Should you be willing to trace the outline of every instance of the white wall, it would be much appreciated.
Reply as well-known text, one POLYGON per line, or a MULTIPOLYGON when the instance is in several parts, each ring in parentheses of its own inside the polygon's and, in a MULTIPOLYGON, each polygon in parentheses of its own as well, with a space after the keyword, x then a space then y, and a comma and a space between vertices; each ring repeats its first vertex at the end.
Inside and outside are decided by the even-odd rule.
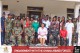
POLYGON ((18 0, 21 2, 17 3, 17 0, 3 0, 3 5, 8 5, 9 7, 9 11, 12 11, 10 12, 17 14, 15 15, 19 15, 21 13, 27 13, 27 6, 37 6, 44 7, 44 14, 50 14, 48 15, 53 14, 59 16, 63 16, 67 17, 67 8, 74 8, 75 4, 75 2, 63 2, 51 0, 18 0))
POLYGON ((0 0, 0 19, 2 15, 2 2, 0 0))
POLYGON ((1 0, 0 1, 0 47, 1 45, 1 22, 2 10, 2 4, 1 0))

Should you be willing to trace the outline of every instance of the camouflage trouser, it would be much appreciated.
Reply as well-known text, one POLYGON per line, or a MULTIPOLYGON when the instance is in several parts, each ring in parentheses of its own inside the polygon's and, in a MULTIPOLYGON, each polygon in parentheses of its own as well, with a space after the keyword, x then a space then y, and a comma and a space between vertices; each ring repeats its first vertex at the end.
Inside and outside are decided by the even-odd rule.
POLYGON ((75 32, 74 31, 72 38, 73 39, 72 41, 73 45, 75 43, 77 43, 78 37, 77 38, 78 34, 75 32))
POLYGON ((28 37, 29 36, 25 35, 25 42, 27 46, 28 44, 28 37))
POLYGON ((32 44, 32 41, 34 37, 35 36, 24 36, 26 37, 25 40, 26 44, 29 45, 30 45, 31 42, 32 44))
POLYGON ((11 30, 7 30, 5 34, 5 42, 6 44, 10 44, 10 42, 11 30))
POLYGON ((15 41, 17 45, 20 45, 21 43, 21 37, 22 39, 21 35, 17 36, 16 34, 15 39, 17 41, 15 41))
POLYGON ((11 35, 10 39, 10 43, 11 45, 15 45, 16 44, 15 37, 14 35, 11 35))
POLYGON ((28 36, 28 42, 29 44, 33 42, 32 41, 34 37, 35 36, 28 36))
POLYGON ((63 45, 67 46, 67 38, 65 39, 61 37, 60 38, 60 45, 63 46, 63 45))
POLYGON ((49 40, 50 44, 53 46, 57 46, 59 42, 59 40, 58 36, 52 36, 54 37, 50 37, 49 40))
POLYGON ((53 46, 54 45, 54 41, 53 37, 49 39, 50 46, 51 44, 53 46))

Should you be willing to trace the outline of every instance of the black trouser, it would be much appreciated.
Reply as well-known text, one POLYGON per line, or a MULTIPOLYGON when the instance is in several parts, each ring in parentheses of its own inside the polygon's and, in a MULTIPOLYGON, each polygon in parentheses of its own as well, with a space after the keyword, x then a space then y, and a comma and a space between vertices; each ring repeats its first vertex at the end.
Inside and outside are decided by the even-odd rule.
POLYGON ((39 33, 35 32, 34 42, 37 43, 38 43, 38 34, 39 33))
POLYGON ((53 47, 53 45, 54 44, 54 46, 57 46, 59 44, 59 40, 58 36, 52 36, 54 37, 50 38, 50 43, 53 47), (53 42, 54 42, 54 43, 53 43, 53 42))
POLYGON ((49 33, 47 36, 46 44, 48 45, 49 41, 49 33))
POLYGON ((58 36, 54 36, 54 41, 56 41, 55 47, 56 46, 59 44, 59 40, 58 36))
POLYGON ((31 36, 28 36, 28 43, 30 46, 31 40, 31 36))
POLYGON ((75 42, 76 44, 78 41, 78 33, 74 32, 73 37, 73 41, 72 39, 73 46, 75 42))
POLYGON ((17 43, 18 39, 18 36, 15 36, 15 43, 16 41, 15 45, 18 46, 18 41, 17 43))
POLYGON ((1 32, 1 44, 2 46, 5 42, 5 32, 3 32, 5 31, 1 32))
POLYGON ((61 46, 66 45, 67 47, 67 38, 65 41, 64 38, 60 37, 60 44, 61 46))
POLYGON ((48 46, 49 40, 49 29, 47 29, 48 31, 46 43, 48 46))

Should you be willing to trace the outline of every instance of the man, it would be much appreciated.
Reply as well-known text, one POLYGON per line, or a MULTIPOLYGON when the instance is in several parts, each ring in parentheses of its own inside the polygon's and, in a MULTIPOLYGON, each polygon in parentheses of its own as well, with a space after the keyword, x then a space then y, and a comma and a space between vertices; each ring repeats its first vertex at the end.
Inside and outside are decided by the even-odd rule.
POLYGON ((52 28, 49 29, 49 34, 50 36, 49 41, 50 39, 50 44, 53 46, 58 46, 59 42, 59 30, 57 29, 55 23, 52 28))
POLYGON ((13 27, 17 26, 16 25, 17 22, 18 24, 18 20, 16 15, 15 18, 13 22, 13 27))
POLYGON ((15 42, 16 45, 21 45, 21 40, 22 36, 21 35, 23 31, 21 27, 17 22, 16 25, 13 29, 13 39, 15 36, 15 40, 16 44, 15 42))
MULTIPOLYGON (((47 28, 47 31, 49 29, 50 25, 50 21, 48 19, 49 16, 47 14, 45 18, 44 19, 43 21, 42 19, 42 23, 44 23, 46 28, 47 28)), ((50 43, 49 42, 49 35, 48 33, 47 38, 46 44, 50 43)))
POLYGON ((5 14, 3 14, 3 16, 1 18, 1 45, 5 44, 4 43, 5 37, 5 14))
POLYGON ((42 19, 42 23, 44 23, 45 24, 47 29, 48 29, 50 25, 50 20, 49 22, 48 17, 45 17, 43 21, 42 19))
POLYGON ((14 46, 16 44, 15 35, 13 33, 10 37, 10 44, 14 46))
POLYGON ((53 19, 50 25, 52 28, 54 25, 54 23, 59 30, 59 20, 58 22, 56 17, 53 17, 53 19))
POLYGON ((77 40, 77 46, 80 46, 80 15, 78 16, 77 27, 77 31, 76 31, 78 34, 78 38, 77 36, 78 40, 77 38, 78 42, 77 40))
POLYGON ((25 37, 25 41, 27 45, 30 45, 34 40, 33 41, 34 37, 35 31, 31 26, 31 25, 30 23, 28 27, 24 29, 25 37))
POLYGON ((73 20, 74 27, 74 31, 72 39, 73 46, 74 45, 77 43, 77 35, 76 31, 77 27, 77 19, 75 17, 73 20))
POLYGON ((12 19, 11 21, 12 16, 9 14, 7 19, 5 21, 5 43, 8 44, 9 44, 10 38, 12 31, 12 19))
POLYGON ((60 17, 56 18, 59 20, 56 21, 60 22, 60 20, 61 22, 60 17))
POLYGON ((67 38, 69 42, 69 44, 67 45, 72 46, 72 35, 74 31, 74 24, 72 23, 72 19, 70 17, 69 20, 65 25, 67 32, 67 38))

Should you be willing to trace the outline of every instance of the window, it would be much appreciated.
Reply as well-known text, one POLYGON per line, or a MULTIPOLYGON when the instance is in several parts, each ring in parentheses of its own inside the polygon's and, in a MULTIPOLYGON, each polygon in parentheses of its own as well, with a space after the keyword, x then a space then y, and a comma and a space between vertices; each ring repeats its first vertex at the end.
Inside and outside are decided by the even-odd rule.
POLYGON ((2 9, 3 7, 3 10, 8 10, 8 5, 3 5, 2 9))
POLYGON ((43 13, 43 7, 39 7, 29 6, 27 8, 27 16, 31 17, 35 17, 33 16, 37 17, 41 17, 41 16, 43 13))
POLYGON ((67 8, 67 18, 72 17, 70 18, 74 18, 74 9, 67 8))

